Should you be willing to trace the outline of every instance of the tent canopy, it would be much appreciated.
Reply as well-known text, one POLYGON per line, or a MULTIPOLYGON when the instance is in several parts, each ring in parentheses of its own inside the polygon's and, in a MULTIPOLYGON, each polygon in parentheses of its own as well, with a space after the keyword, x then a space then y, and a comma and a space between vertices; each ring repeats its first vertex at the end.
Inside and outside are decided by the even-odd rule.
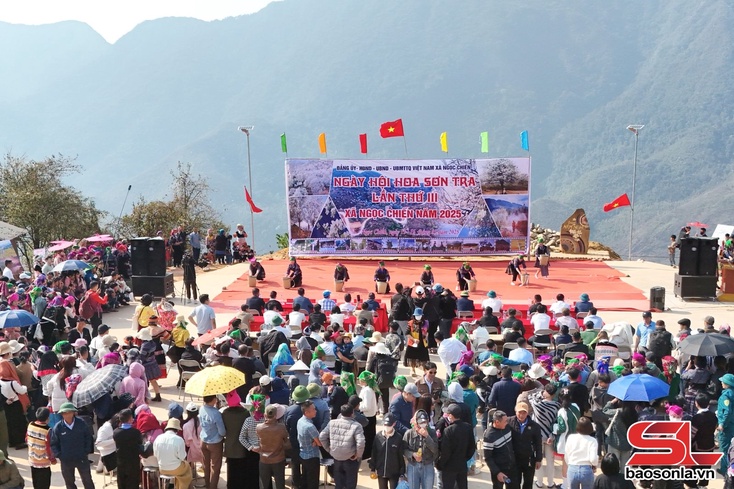
POLYGON ((26 234, 26 230, 22 228, 0 221, 0 240, 11 240, 23 235, 26 234))

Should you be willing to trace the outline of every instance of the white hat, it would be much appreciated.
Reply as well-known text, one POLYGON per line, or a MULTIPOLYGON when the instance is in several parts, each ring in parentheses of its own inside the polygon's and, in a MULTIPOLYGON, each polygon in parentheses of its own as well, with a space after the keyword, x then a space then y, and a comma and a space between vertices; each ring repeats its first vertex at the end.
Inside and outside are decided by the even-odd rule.
POLYGON ((494 376, 498 375, 499 372, 497 367, 493 365, 491 366, 485 367, 481 367, 482 372, 487 376, 494 376))
POLYGON ((384 343, 380 342, 378 342, 373 347, 369 348, 377 354, 383 354, 390 355, 391 353, 384 343))
POLYGON ((531 366, 527 373, 529 377, 536 380, 544 377, 547 373, 546 369, 540 364, 536 363, 531 366))
POLYGON ((308 372, 310 371, 310 367, 300 360, 299 360, 295 362, 295 364, 290 367, 289 372, 308 372))
POLYGON ((620 358, 616 358, 613 364, 613 366, 624 366, 625 364, 625 363, 624 359, 620 358))
POLYGON ((383 338, 381 332, 377 331, 374 331, 371 336, 369 340, 373 343, 383 342, 383 338))
POLYGON ((198 405, 192 402, 191 402, 189 403, 188 403, 185 409, 186 411, 193 412, 197 412, 199 409, 198 405))
POLYGON ((30 279, 31 277, 30 273, 24 272, 19 275, 19 279, 30 279))
POLYGON ((416 294, 423 294, 425 291, 423 287, 421 286, 416 286, 414 290, 416 294))
POLYGON ((272 380, 269 376, 265 375, 263 376, 261 376, 259 380, 259 384, 262 386, 268 385, 270 384, 272 380))
POLYGON ((141 340, 144 341, 150 341, 152 340, 152 336, 150 331, 148 327, 144 327, 146 328, 143 328, 137 333, 136 338, 141 340))
MULTIPOLYGON (((12 340, 8 342, 9 347, 10 346, 12 354, 14 354, 19 352, 26 346, 16 341, 18 340, 12 340)), ((86 340, 84 340, 84 344, 86 345, 86 340)))

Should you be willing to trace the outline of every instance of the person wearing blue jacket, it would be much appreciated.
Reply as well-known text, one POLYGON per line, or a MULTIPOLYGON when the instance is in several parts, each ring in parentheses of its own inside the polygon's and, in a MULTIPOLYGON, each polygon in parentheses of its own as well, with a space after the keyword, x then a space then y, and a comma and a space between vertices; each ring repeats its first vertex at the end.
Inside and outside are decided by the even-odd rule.
POLYGON ((501 370, 501 379, 493 385, 488 400, 488 407, 498 409, 505 412, 514 412, 514 408, 521 389, 521 385, 512 379, 512 371, 510 367, 504 366, 501 370))
POLYGON ((389 411, 393 416, 396 422, 395 427, 396 432, 402 437, 410 428, 414 412, 414 406, 416 398, 421 397, 417 387, 414 383, 407 383, 404 388, 402 393, 393 400, 389 406, 389 411))
POLYGON ((50 444, 53 455, 60 463, 62 475, 67 489, 76 489, 75 478, 75 469, 79 473, 84 489, 95 489, 91 474, 91 468, 88 455, 93 452, 93 438, 90 430, 84 421, 76 417, 77 409, 70 401, 61 405, 58 412, 62 417, 62 421, 57 423, 51 430, 51 439, 50 444))

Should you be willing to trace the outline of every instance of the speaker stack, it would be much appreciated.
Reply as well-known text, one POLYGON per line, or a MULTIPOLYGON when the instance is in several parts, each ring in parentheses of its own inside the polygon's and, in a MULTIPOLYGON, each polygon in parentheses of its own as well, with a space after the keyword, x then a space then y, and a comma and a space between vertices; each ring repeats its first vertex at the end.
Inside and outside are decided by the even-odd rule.
POLYGON ((706 238, 683 238, 680 245, 679 271, 675 276, 674 291, 675 295, 684 298, 715 299, 716 294, 718 263, 718 239, 706 238))
POLYGON ((132 275, 132 291, 135 296, 141 296, 147 293, 157 298, 166 297, 173 294, 174 290, 173 273, 166 273, 165 241, 160 238, 144 238, 135 238, 130 241, 132 275))

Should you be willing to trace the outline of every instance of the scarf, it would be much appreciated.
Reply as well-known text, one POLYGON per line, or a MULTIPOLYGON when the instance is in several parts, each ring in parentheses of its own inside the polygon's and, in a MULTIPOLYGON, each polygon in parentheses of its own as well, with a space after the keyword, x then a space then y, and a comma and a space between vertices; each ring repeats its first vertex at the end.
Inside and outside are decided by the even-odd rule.
POLYGON ((407 379, 404 375, 399 375, 395 377, 393 384, 396 389, 402 392, 403 390, 407 384, 407 379))
POLYGON ((359 375, 358 379, 366 384, 366 386, 373 390, 378 396, 380 392, 379 386, 377 380, 377 376, 373 373, 369 371, 365 370, 359 375))
POLYGON ((261 394, 254 394, 251 396, 252 408, 252 414, 255 421, 259 421, 263 419, 264 415, 266 397, 261 394))
POLYGON ((270 372, 271 378, 275 378, 277 373, 276 368, 280 365, 293 365, 295 362, 290 352, 289 344, 284 343, 279 345, 278 349, 271 363, 270 372))
POLYGON ((321 346, 317 346, 317 347, 314 351, 312 357, 312 361, 313 361, 318 359, 319 353, 323 355, 325 355, 325 353, 322 347, 321 346))
POLYGON ((340 384, 345 390, 348 396, 356 395, 356 391, 355 378, 353 373, 349 372, 342 372, 341 377, 340 384))

